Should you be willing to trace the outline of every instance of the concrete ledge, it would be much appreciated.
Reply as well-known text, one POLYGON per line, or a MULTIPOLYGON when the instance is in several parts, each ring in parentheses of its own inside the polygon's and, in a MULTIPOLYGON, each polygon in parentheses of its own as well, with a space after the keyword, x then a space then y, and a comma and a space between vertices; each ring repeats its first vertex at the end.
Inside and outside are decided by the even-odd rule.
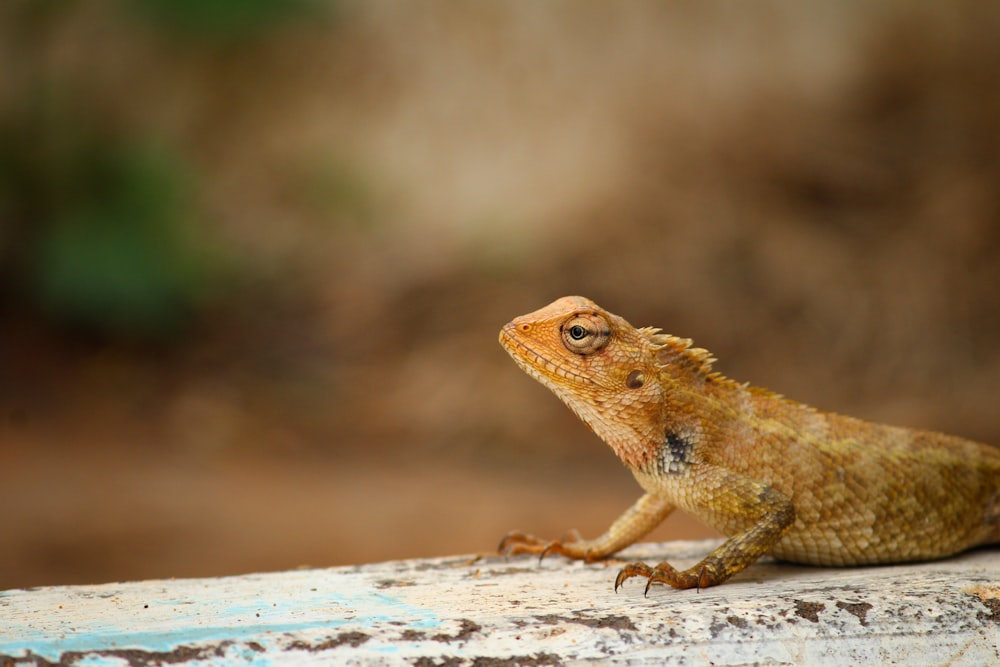
MULTIPOLYGON (((642 582, 631 580, 616 594, 611 588, 619 563, 586 565, 551 556, 540 565, 535 557, 466 556, 206 579, 150 581, 0 592, 0 664, 137 665, 315 664, 556 665, 583 662, 810 665, 867 663, 981 665, 1000 662, 1000 554, 995 550, 980 550, 941 562, 872 568, 822 569, 761 562, 723 586, 700 591, 678 591, 656 586, 644 599, 642 582)), ((665 556, 682 567, 693 563, 717 541, 639 544, 624 555, 655 562, 665 556)))

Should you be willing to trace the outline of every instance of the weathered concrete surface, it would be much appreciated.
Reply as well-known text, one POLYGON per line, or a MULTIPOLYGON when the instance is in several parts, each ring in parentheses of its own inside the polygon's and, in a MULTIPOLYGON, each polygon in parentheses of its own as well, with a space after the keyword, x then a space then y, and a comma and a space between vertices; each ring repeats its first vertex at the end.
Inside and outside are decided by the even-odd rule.
MULTIPOLYGON (((0 592, 0 665, 61 663, 70 665, 287 664, 557 665, 593 661, 639 664, 941 664, 982 665, 1000 662, 1000 554, 996 549, 978 551, 942 562, 873 568, 827 569, 760 563, 723 586, 701 591, 678 591, 657 587, 644 599, 642 582, 630 581, 616 594, 611 587, 618 565, 571 563, 553 556, 539 565, 535 558, 457 557, 210 579, 154 581, 0 592)), ((666 555, 680 565, 690 564, 716 544, 710 541, 639 545, 626 553, 653 562, 666 555)))

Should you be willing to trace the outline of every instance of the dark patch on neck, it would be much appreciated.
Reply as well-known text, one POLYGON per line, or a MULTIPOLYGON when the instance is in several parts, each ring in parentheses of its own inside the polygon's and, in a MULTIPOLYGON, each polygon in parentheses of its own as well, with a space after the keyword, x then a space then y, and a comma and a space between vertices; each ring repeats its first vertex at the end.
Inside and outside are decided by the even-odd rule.
POLYGON ((694 444, 690 437, 668 429, 665 433, 665 437, 655 464, 660 473, 677 474, 684 472, 691 463, 694 444))

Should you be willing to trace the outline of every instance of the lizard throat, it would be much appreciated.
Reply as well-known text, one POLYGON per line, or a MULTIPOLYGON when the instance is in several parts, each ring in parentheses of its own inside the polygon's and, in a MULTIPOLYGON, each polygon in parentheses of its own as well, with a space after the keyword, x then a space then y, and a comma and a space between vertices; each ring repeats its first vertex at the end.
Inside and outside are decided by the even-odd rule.
POLYGON ((602 402, 595 400, 593 392, 601 386, 595 379, 576 373, 557 364, 524 343, 506 327, 501 331, 500 343, 521 369, 538 382, 553 392, 599 437, 609 446, 624 463, 634 470, 645 469, 655 457, 659 442, 654 443, 644 434, 627 425, 623 425, 607 415, 602 402))

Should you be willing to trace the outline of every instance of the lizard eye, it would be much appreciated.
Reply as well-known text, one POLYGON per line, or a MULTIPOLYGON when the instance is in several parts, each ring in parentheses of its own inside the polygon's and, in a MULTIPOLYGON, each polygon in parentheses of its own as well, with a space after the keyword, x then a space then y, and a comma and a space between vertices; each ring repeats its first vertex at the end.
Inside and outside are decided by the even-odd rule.
POLYGON ((562 327, 562 336, 564 344, 570 351, 585 355, 595 352, 606 344, 610 336, 610 332, 607 322, 601 317, 594 315, 579 315, 568 320, 562 327))

